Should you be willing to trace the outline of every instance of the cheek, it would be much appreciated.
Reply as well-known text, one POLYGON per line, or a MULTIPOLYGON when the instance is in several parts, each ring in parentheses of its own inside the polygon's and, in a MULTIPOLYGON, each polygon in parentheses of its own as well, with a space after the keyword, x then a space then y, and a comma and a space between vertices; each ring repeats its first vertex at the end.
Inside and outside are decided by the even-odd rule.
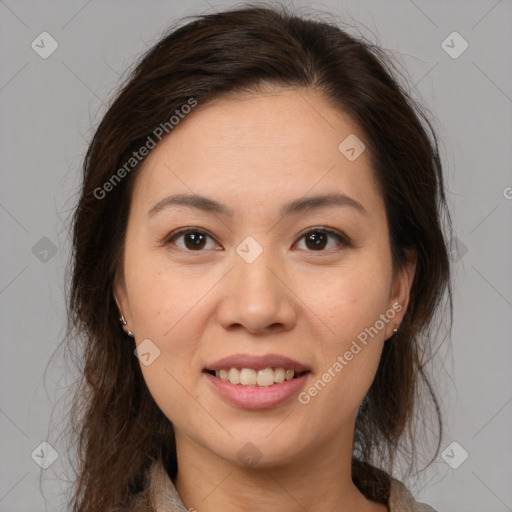
POLYGON ((180 392, 180 383, 183 384, 190 361, 197 349, 200 330, 200 322, 193 322, 196 317, 190 314, 200 306, 200 298, 205 292, 200 284, 196 282, 191 286, 191 280, 186 278, 178 271, 169 268, 169 264, 158 253, 138 248, 136 244, 127 243, 125 262, 125 280, 137 346, 143 343, 150 347, 152 363, 146 366, 141 358, 141 369, 149 389, 159 406, 165 410, 177 410, 187 402, 180 392))
POLYGON ((321 355, 321 367, 316 379, 306 391, 305 401, 316 402, 315 411, 321 415, 325 414, 324 422, 329 423, 329 415, 340 415, 340 422, 348 413, 356 411, 372 383, 377 370, 384 342, 387 322, 392 320, 391 315, 386 316, 388 304, 388 284, 390 275, 385 264, 377 258, 365 260, 361 258, 354 265, 345 267, 329 275, 325 285, 308 295, 308 302, 312 310, 323 320, 326 327, 315 339, 321 355))
POLYGON ((161 340, 171 337, 171 333, 179 329, 184 320, 188 320, 187 316, 198 304, 201 298, 211 286, 211 281, 215 278, 211 274, 202 276, 194 275, 186 267, 186 263, 181 266, 171 263, 164 249, 160 248, 150 249, 127 243, 127 255, 125 259, 125 275, 127 291, 137 336, 152 337, 161 340))
POLYGON ((171 422, 180 425, 180 418, 190 418, 204 414, 199 405, 200 397, 192 383, 201 376, 196 363, 202 333, 204 329, 204 323, 198 318, 201 314, 201 297, 205 292, 199 293, 203 288, 191 286, 197 290, 192 293, 183 282, 164 274, 160 274, 155 268, 153 276, 148 275, 148 279, 134 280, 134 287, 137 291, 137 296, 133 301, 134 320, 137 344, 149 338, 158 349, 158 356, 148 367, 141 363, 142 373, 151 395, 160 409, 171 422), (197 375, 192 374, 191 369, 197 370, 197 375))
MULTIPOLYGON (((320 424, 333 433, 350 417, 355 417, 358 408, 368 391, 374 379, 379 363, 385 339, 385 322, 381 320, 381 315, 386 313, 386 296, 362 281, 355 281, 349 291, 334 289, 336 300, 325 296, 323 306, 330 314, 326 323, 330 330, 323 330, 323 336, 318 336, 317 341, 319 363, 317 372, 302 396, 300 403, 304 404, 317 417, 320 424)), ((344 284, 350 284, 348 279, 344 284)))
POLYGON ((305 292, 308 288, 307 301, 311 308, 325 323, 341 345, 348 339, 353 339, 366 328, 372 326, 378 319, 380 314, 384 313, 388 303, 389 285, 390 274, 385 263, 376 259, 366 259, 361 258, 352 265, 339 267, 333 272, 328 273, 320 286, 317 279, 314 283, 304 281, 302 288, 305 292))

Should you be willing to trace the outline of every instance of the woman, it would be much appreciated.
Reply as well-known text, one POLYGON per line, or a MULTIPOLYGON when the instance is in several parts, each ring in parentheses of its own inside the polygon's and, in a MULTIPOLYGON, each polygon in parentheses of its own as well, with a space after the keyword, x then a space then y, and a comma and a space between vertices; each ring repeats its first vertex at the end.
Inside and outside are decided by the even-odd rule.
POLYGON ((126 510, 183 511, 276 510, 433 511, 430 506, 419 503, 391 471, 400 453, 413 466, 416 443, 412 420, 424 411, 419 392, 424 383, 437 412, 438 454, 442 424, 437 401, 423 368, 432 340, 428 334, 445 292, 451 301, 447 244, 441 223, 446 206, 436 138, 426 118, 385 67, 384 53, 329 24, 297 17, 283 9, 249 6, 200 17, 170 32, 143 57, 101 121, 86 155, 81 196, 74 217, 72 275, 69 308, 72 329, 85 340, 83 374, 71 418, 76 436, 79 466, 72 509, 80 512, 126 510))

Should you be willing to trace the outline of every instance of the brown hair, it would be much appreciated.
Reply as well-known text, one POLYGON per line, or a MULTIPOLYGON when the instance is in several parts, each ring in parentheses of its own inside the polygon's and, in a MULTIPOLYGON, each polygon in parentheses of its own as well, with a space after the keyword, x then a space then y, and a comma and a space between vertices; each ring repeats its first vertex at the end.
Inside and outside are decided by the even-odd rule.
POLYGON ((142 489, 145 474, 152 461, 161 457, 172 479, 177 473, 173 426, 153 400, 144 381, 132 341, 121 328, 118 309, 113 296, 113 284, 122 262, 123 245, 133 184, 140 162, 111 188, 105 198, 98 198, 98 191, 146 142, 149 135, 192 98, 201 106, 225 94, 256 91, 265 84, 296 88, 314 88, 339 110, 348 114, 360 126, 386 208, 394 270, 404 266, 408 248, 417 254, 417 265, 408 308, 398 333, 385 344, 375 379, 359 410, 356 423, 352 479, 371 498, 372 491, 364 484, 383 476, 370 462, 390 470, 400 448, 414 461, 415 438, 411 425, 425 402, 419 392, 423 383, 434 406, 438 441, 434 456, 438 455, 442 434, 440 407, 425 371, 434 338, 430 328, 448 290, 450 319, 452 310, 449 261, 443 219, 451 230, 437 140, 428 118, 399 83, 383 50, 360 37, 351 36, 335 24, 296 16, 283 7, 264 7, 259 4, 196 17, 183 26, 171 30, 140 59, 99 124, 86 155, 79 201, 73 215, 73 249, 70 261, 72 278, 68 300, 68 338, 78 340, 81 379, 77 384, 70 424, 79 463, 72 501, 73 511, 90 512, 127 506, 132 495, 142 489))

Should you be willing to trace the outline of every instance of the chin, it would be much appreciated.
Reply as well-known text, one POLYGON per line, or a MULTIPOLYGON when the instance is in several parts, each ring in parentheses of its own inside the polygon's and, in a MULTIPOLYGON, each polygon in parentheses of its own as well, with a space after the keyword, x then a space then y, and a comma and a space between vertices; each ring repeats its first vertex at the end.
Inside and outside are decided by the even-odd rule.
POLYGON ((272 440, 269 435, 272 429, 266 430, 258 435, 242 435, 238 436, 225 447, 227 451, 225 458, 242 467, 253 468, 267 468, 291 464, 299 455, 298 451, 298 446, 303 446, 304 440, 300 443, 295 442, 285 431, 282 437, 277 436, 275 432, 271 434, 272 440))

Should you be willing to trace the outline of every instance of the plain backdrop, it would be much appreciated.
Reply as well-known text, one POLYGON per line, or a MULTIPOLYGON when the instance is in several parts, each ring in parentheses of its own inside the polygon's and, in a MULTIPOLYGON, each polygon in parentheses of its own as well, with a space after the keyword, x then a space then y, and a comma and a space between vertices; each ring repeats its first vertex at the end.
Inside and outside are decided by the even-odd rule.
MULTIPOLYGON (((90 138, 125 70, 181 16, 217 11, 235 2, 205 1, 28 1, 2 0, 0 4, 0 152, 1 163, 0 218, 2 240, 0 274, 0 512, 38 512, 42 510, 65 510, 62 498, 64 471, 68 452, 49 422, 53 410, 58 419, 62 398, 73 375, 58 353, 45 373, 48 362, 65 335, 65 270, 69 254, 67 222, 77 194, 82 160, 90 138), (50 461, 55 448, 57 460, 44 470, 36 461, 50 461)), ((330 12, 391 52, 409 77, 412 93, 431 111, 440 141, 455 232, 453 247, 455 315, 451 350, 445 351, 436 366, 447 431, 442 447, 445 451, 426 472, 406 482, 416 496, 442 512, 502 512, 512 510, 512 264, 512 23, 512 1, 401 0, 327 1, 319 2, 288 2, 309 11, 330 12)))

